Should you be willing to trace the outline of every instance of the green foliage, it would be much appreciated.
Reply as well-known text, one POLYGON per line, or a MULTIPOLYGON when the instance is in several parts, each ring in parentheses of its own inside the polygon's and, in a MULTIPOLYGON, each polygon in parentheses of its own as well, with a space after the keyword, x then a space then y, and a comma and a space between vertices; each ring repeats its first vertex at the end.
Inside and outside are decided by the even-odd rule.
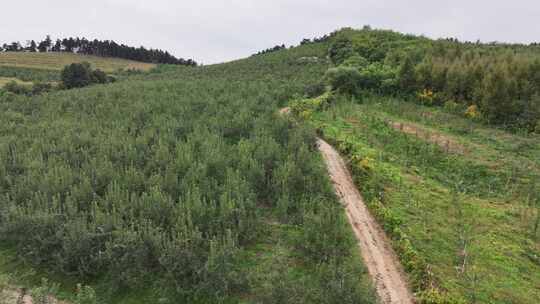
POLYGON ((475 118, 481 117, 489 124, 505 126, 512 129, 521 129, 531 132, 536 131, 540 120, 540 112, 537 97, 540 93, 540 55, 534 46, 498 44, 461 43, 453 39, 432 41, 426 38, 367 28, 356 30, 346 28, 339 31, 333 35, 329 55, 333 62, 338 68, 329 70, 329 77, 338 92, 353 95, 365 90, 381 94, 409 97, 420 94, 426 90, 432 92, 435 97, 429 104, 434 105, 442 105, 449 101, 459 104, 461 108, 476 105, 482 113, 475 118), (360 75, 349 68, 358 68, 360 75))
POLYGON ((93 70, 88 62, 84 62, 82 63, 73 63, 65 67, 64 68, 61 73, 61 78, 63 86, 67 89, 78 88, 84 87, 93 84, 103 84, 109 82, 109 81, 114 82, 114 78, 110 78, 102 71, 98 69, 93 70))
POLYGON ((389 66, 379 63, 373 63, 360 70, 360 76, 359 83, 360 87, 364 90, 368 90, 374 92, 384 94, 392 94, 397 93, 396 71, 389 66))
POLYGON ((19 95, 30 95, 33 89, 29 86, 24 84, 20 84, 15 81, 10 81, 5 85, 3 89, 8 92, 19 95))
POLYGON ((329 56, 331 60, 335 65, 339 65, 345 61, 345 60, 354 55, 354 51, 352 41, 347 37, 343 35, 338 35, 331 44, 329 50, 329 56))
POLYGON ((105 72, 102 71, 98 69, 97 69, 93 71, 92 70, 90 77, 91 77, 91 81, 92 83, 101 84, 107 83, 109 79, 108 78, 105 72))
POLYGON ((310 117, 314 112, 321 110, 330 104, 333 97, 331 92, 328 92, 315 98, 301 98, 292 100, 289 104, 290 110, 291 108, 292 113, 299 117, 306 119, 310 117))
POLYGON ((8 92, 18 95, 22 95, 31 96, 38 95, 43 93, 52 91, 54 89, 52 85, 48 83, 44 83, 38 82, 30 85, 24 84, 20 84, 15 81, 11 81, 6 84, 3 89, 8 92))
POLYGON ((93 74, 89 63, 74 63, 67 66, 62 70, 61 75, 61 79, 64 87, 68 89, 85 87, 91 84, 94 79, 92 77, 93 74))
POLYGON ((359 69, 363 69, 367 67, 369 65, 369 61, 363 57, 357 54, 354 54, 346 59, 341 65, 347 67, 351 67, 359 69))
POLYGON ((25 81, 49 82, 60 81, 60 74, 58 71, 42 69, 28 68, 16 67, 4 66, 0 66, 0 77, 4 77, 15 78, 25 81))
POLYGON ((403 102, 399 99, 365 95, 361 104, 342 99, 311 115, 307 122, 320 129, 320 133, 349 158, 349 166, 370 210, 391 238, 393 246, 410 279, 419 303, 537 303, 540 296, 535 287, 540 280, 538 268, 538 230, 540 225, 535 182, 539 175, 539 141, 537 136, 525 133, 520 135, 486 127, 464 116, 464 106, 456 103, 455 115, 438 108, 403 102), (435 139, 442 137, 463 146, 460 152, 448 152, 435 139), (395 127, 395 122, 403 122, 406 127, 402 130, 395 127), (415 127, 419 135, 414 134, 415 127))
POLYGON ((413 59, 408 55, 403 62, 399 67, 397 73, 397 77, 399 80, 399 85, 401 90, 405 93, 409 92, 413 92, 416 90, 415 85, 416 85, 415 74, 415 69, 413 59))
POLYGON ((54 304, 56 301, 53 296, 58 292, 58 285, 49 283, 48 279, 43 278, 41 282, 41 286, 31 290, 31 295, 34 303, 39 304, 54 304))
MULTIPOLYGON (((332 218, 339 218, 341 211, 316 150, 314 129, 298 126, 276 113, 279 103, 304 92, 306 87, 318 83, 328 66, 324 61, 301 65, 297 59, 304 57, 324 57, 327 47, 326 43, 311 43, 299 48, 257 56, 232 63, 195 68, 164 68, 153 73, 128 76, 128 80, 105 86, 96 86, 81 90, 64 90, 29 98, 8 93, 0 95, 0 210, 0 239, 14 247, 18 258, 32 265, 78 282, 102 282, 110 297, 103 300, 113 304, 118 294, 133 294, 142 289, 158 290, 155 298, 172 303, 196 303, 237 302, 240 297, 258 297, 257 290, 264 289, 270 301, 283 296, 286 302, 293 302, 292 295, 282 294, 277 285, 261 288, 262 282, 249 279, 257 275, 264 263, 254 256, 255 263, 244 267, 245 257, 253 248, 264 242, 269 221, 278 229, 298 227, 299 232, 317 227, 333 235, 345 228, 322 218, 310 220, 310 226, 302 225, 308 214, 318 217, 321 203, 332 205, 332 218)), ((292 253, 286 256, 290 271, 282 278, 288 282, 305 282, 306 288, 298 288, 298 297, 317 303, 331 302, 324 289, 328 280, 319 271, 319 266, 341 274, 332 281, 340 297, 356 300, 368 290, 365 274, 351 271, 348 265, 360 261, 349 255, 352 246, 341 234, 339 238, 326 245, 323 259, 295 253, 296 243, 282 245, 282 241, 271 242, 263 251, 273 258, 283 246, 292 253), (330 252, 339 252, 341 263, 329 261, 330 252), (361 283, 367 285, 359 291, 353 288, 361 283), (317 266, 312 259, 321 261, 317 266)), ((94 295, 85 288, 80 299, 92 303, 94 295)), ((89 75, 86 69, 80 73, 85 84, 89 75)))
POLYGON ((349 225, 343 213, 336 209, 341 206, 334 206, 328 203, 322 203, 323 205, 318 214, 308 213, 304 220, 304 231, 299 237, 297 241, 298 246, 303 255, 310 259, 314 262, 320 264, 331 261, 338 262, 345 260, 349 255, 350 248, 353 248, 354 242, 350 230, 349 225))
POLYGON ((339 93, 353 96, 358 94, 361 88, 360 84, 363 79, 362 76, 357 68, 351 67, 340 66, 335 68, 330 68, 326 73, 324 77, 326 82, 332 87, 332 89, 339 93))
POLYGON ((76 294, 76 298, 74 302, 74 304, 97 304, 97 298, 96 293, 92 287, 80 284, 77 284, 76 294))

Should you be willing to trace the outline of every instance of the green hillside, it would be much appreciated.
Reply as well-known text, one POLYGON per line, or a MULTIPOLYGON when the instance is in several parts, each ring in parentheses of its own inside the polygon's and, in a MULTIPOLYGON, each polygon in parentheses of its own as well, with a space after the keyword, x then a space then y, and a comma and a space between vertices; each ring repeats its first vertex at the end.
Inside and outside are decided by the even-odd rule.
MULTIPOLYGON (((76 283, 91 286, 101 303, 377 303, 370 278, 359 257, 357 243, 331 185, 316 144, 317 135, 327 140, 345 156, 356 182, 371 211, 388 234, 420 303, 540 303, 540 138, 540 52, 537 46, 463 43, 451 39, 438 40, 367 28, 362 30, 344 29, 298 47, 270 49, 261 54, 223 64, 198 67, 159 65, 150 71, 124 76, 114 83, 44 93, 29 97, 0 90, 0 292, 7 286, 39 287, 42 276, 59 285, 58 298, 76 301, 76 283), (292 117, 279 116, 278 109, 290 105, 292 117)), ((0 77, 22 78, 25 73, 47 79, 49 64, 18 58, 19 66, 3 76, 0 52, 0 77)))
POLYGON ((208 303, 223 302, 276 303, 282 300, 299 303, 373 303, 373 296, 359 258, 354 251, 355 246, 342 210, 335 197, 315 148, 313 130, 296 126, 276 114, 278 106, 320 78, 328 66, 321 44, 220 65, 197 68, 164 67, 154 74, 140 76, 113 84, 46 94, 32 98, 7 94, 0 97, 0 194, 3 199, 0 226, 5 251, 4 270, 36 267, 37 274, 24 278, 14 275, 22 283, 31 284, 45 274, 62 283, 60 297, 70 298, 76 282, 91 284, 106 303, 175 303, 181 301, 208 303), (315 55, 321 58, 317 64, 305 64, 298 58, 315 55))
POLYGON ((335 65, 326 74, 327 92, 315 98, 296 98, 289 103, 293 114, 301 121, 312 126, 347 157, 356 182, 370 208, 390 237, 420 299, 427 303, 538 303, 540 299, 540 144, 539 64, 540 52, 537 46, 460 43, 454 40, 434 41, 387 31, 368 30, 356 31, 348 29, 339 33, 330 46, 330 55, 335 65))

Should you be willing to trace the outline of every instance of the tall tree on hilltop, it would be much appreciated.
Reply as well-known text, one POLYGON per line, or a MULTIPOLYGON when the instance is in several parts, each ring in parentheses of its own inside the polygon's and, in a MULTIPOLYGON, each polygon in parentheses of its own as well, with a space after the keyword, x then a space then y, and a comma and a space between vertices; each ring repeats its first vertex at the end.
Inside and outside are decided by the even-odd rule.
POLYGON ((54 46, 52 47, 52 51, 55 52, 60 52, 62 49, 62 41, 59 39, 57 39, 54 46))
POLYGON ((50 35, 47 35, 45 39, 39 43, 37 49, 38 47, 39 52, 45 52, 49 51, 52 45, 52 41, 50 37, 50 35))
POLYGON ((415 78, 415 65, 411 56, 406 56, 403 62, 399 68, 398 73, 399 84, 402 90, 406 92, 411 92, 415 90, 416 83, 415 78))
POLYGON ((35 41, 33 40, 32 39, 27 49, 30 52, 36 52, 37 50, 37 46, 35 41))

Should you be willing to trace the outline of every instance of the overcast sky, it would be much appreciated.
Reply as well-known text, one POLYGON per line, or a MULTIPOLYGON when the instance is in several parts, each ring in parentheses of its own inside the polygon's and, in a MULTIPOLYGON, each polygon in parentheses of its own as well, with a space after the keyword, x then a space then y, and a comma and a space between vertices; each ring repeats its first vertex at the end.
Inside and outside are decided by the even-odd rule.
POLYGON ((31 39, 41 39, 47 34, 51 34, 53 38, 69 36, 84 36, 88 38, 109 39, 135 46, 141 45, 168 50, 176 56, 193 59, 206 64, 220 62, 245 57, 262 49, 283 43, 288 45, 298 44, 301 39, 322 35, 345 26, 359 28, 367 24, 375 28, 391 29, 408 33, 423 34, 429 37, 456 37, 462 40, 481 41, 529 42, 540 41, 540 0, 453 0, 449 1, 435 0, 222 0, 199 0, 193 1, 171 0, 95 0, 89 1, 67 0, 3 0, 0 13, 0 42, 23 41, 31 39))

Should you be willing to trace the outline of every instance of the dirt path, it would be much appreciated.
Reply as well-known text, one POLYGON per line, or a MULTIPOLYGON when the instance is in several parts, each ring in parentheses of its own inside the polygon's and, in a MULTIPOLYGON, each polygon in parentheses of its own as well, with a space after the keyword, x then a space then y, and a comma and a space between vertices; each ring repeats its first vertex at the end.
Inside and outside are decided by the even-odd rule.
POLYGON ((353 228, 354 233, 357 239, 360 251, 369 272, 374 281, 376 290, 383 304, 405 304, 414 303, 414 298, 408 287, 407 283, 399 262, 391 247, 390 242, 376 221, 370 214, 360 194, 355 185, 344 161, 336 150, 322 139, 318 139, 318 146, 326 164, 336 192, 346 209, 347 217, 353 228))
MULTIPOLYGON (((411 304, 415 303, 414 297, 408 287, 407 281, 400 263, 392 248, 389 240, 380 226, 371 215, 365 204, 361 195, 353 181, 345 162, 336 150, 321 138, 317 139, 318 148, 324 160, 336 193, 346 210, 347 217, 352 227, 357 240, 360 252, 370 275, 373 279, 376 290, 382 304, 411 304)), ((290 114, 290 108, 286 107, 279 110, 280 115, 290 114)))

